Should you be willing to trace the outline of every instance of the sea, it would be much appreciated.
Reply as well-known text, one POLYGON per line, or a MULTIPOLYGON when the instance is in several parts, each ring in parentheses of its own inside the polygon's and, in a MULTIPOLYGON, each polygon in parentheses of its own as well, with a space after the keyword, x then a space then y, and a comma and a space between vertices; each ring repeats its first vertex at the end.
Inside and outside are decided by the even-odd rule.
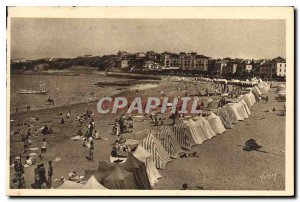
POLYGON ((110 77, 103 74, 89 74, 67 75, 40 75, 28 74, 30 75, 22 74, 11 74, 10 79, 10 107, 11 113, 26 111, 29 105, 31 110, 50 108, 56 106, 61 106, 78 103, 87 102, 98 99, 99 97, 108 96, 124 91, 128 87, 116 86, 100 86, 94 85, 98 82, 112 82, 117 81, 130 82, 131 79, 110 77), (44 95, 40 94, 19 94, 16 92, 20 89, 33 90, 40 90, 39 88, 41 82, 45 84, 48 91, 48 93, 44 95), (54 100, 54 105, 48 102, 48 98, 54 100))

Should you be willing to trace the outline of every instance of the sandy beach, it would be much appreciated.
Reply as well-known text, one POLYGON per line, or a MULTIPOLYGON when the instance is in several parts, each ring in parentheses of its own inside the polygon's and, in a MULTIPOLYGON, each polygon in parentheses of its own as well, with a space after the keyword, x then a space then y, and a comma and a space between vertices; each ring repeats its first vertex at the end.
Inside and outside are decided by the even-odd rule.
MULTIPOLYGON (((275 99, 276 95, 275 89, 270 89, 268 103, 258 102, 251 109, 251 116, 247 119, 238 123, 224 133, 204 142, 203 144, 194 146, 191 151, 185 151, 188 153, 197 152, 198 158, 194 157, 173 159, 164 170, 159 170, 162 177, 153 189, 181 189, 184 182, 192 189, 223 190, 283 190, 285 182, 285 117, 280 115, 285 102, 280 102, 275 99), (250 138, 255 139, 265 152, 252 151, 248 153, 242 149, 242 145, 250 138), (278 110, 274 112, 264 112, 274 107, 278 110)), ((120 117, 120 113, 103 115, 96 112, 96 101, 91 101, 88 106, 87 103, 80 103, 46 109, 11 114, 11 133, 19 128, 23 133, 27 132, 28 126, 17 126, 18 121, 23 121, 30 117, 37 116, 40 120, 32 122, 32 131, 36 134, 30 137, 31 143, 30 148, 39 148, 43 137, 47 137, 48 149, 42 160, 37 162, 47 162, 57 157, 62 158, 60 162, 54 163, 54 174, 53 179, 57 179, 63 176, 67 179, 68 173, 75 171, 80 175, 84 175, 84 171, 97 168, 99 161, 109 161, 112 143, 118 138, 112 134, 112 125, 115 119, 120 117), (95 128, 100 134, 103 139, 95 141, 94 161, 87 161, 86 157, 88 149, 82 146, 82 142, 70 140, 70 138, 76 136, 78 129, 87 130, 87 121, 81 128, 76 120, 77 115, 85 113, 89 109, 94 111, 95 128), (46 136, 41 135, 39 129, 46 124, 53 129, 54 133, 46 136), (61 117, 71 110, 71 119, 64 124, 60 124, 61 117)), ((160 96, 162 90, 168 97, 182 96, 186 93, 192 95, 192 86, 186 83, 178 82, 161 82, 157 84, 139 84, 117 94, 130 99, 136 96, 146 97, 151 96, 160 96)), ((157 132, 160 127, 155 125, 147 118, 144 122, 135 121, 133 131, 124 135, 124 138, 142 140, 148 131, 157 132)), ((22 151, 23 147, 20 136, 12 134, 10 138, 10 154, 12 159, 22 151)), ((30 188, 34 180, 34 166, 30 166, 25 169, 26 188, 30 188)), ((169 124, 168 115, 164 115, 164 124, 169 124)), ((215 99, 219 97, 203 97, 204 100, 215 99)), ((199 84, 198 89, 204 88, 204 84, 199 84)), ((10 177, 15 173, 11 167, 10 177)), ((58 185, 53 183, 54 188, 58 185)))

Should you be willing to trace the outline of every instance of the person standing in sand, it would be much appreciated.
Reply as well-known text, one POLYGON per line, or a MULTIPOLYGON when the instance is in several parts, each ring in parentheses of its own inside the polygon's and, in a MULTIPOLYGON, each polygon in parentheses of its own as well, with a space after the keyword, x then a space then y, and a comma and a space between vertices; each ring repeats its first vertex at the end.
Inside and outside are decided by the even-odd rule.
POLYGON ((89 159, 90 161, 94 161, 94 155, 93 157, 94 149, 94 145, 92 140, 90 143, 89 155, 89 159))
POLYGON ((24 149, 23 153, 27 153, 29 150, 29 140, 27 136, 26 136, 24 140, 24 149))
POLYGON ((69 120, 71 115, 71 111, 69 110, 66 116, 67 120, 69 120))
POLYGON ((39 172, 40 170, 40 165, 36 165, 38 166, 34 169, 34 173, 35 187, 37 189, 41 189, 40 176, 39 172))
POLYGON ((52 184, 53 169, 52 162, 53 161, 48 161, 49 166, 48 171, 48 183, 47 183, 49 188, 51 188, 52 184))
POLYGON ((44 183, 47 184, 46 173, 43 162, 42 165, 41 163, 39 167, 39 171, 40 185, 42 186, 44 183))
POLYGON ((46 153, 47 147, 47 145, 46 138, 43 138, 43 140, 41 144, 41 154, 46 153))
POLYGON ((93 136, 93 138, 94 140, 101 139, 101 138, 97 130, 95 130, 93 136))

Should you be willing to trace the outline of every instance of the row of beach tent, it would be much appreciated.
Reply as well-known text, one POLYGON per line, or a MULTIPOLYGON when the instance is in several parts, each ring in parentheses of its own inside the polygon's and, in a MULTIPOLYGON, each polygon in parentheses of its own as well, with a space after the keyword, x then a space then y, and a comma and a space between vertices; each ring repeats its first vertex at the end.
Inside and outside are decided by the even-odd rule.
POLYGON ((255 77, 249 80, 250 79, 243 80, 233 79, 229 80, 225 79, 219 79, 215 78, 213 79, 202 77, 200 77, 199 80, 208 82, 223 83, 228 84, 232 84, 242 86, 249 87, 253 87, 262 83, 266 84, 266 82, 264 82, 260 79, 258 79, 255 77))
POLYGON ((240 86, 249 87, 260 86, 264 88, 269 88, 267 84, 260 79, 258 79, 255 77, 254 77, 250 79, 243 80, 233 79, 230 80, 218 78, 212 78, 214 79, 204 77, 192 78, 183 77, 177 76, 168 76, 164 78, 163 77, 162 81, 170 82, 175 81, 181 81, 179 82, 186 81, 192 81, 196 79, 197 80, 208 82, 220 83, 227 84, 239 85, 240 86))
POLYGON ((154 135, 150 133, 145 138, 142 143, 143 148, 152 154, 152 159, 157 169, 165 169, 167 163, 178 157, 183 151, 183 149, 190 150, 195 145, 203 144, 206 141, 216 136, 224 133, 227 129, 231 129, 235 124, 248 118, 251 114, 250 108, 254 105, 254 103, 260 100, 262 93, 259 89, 265 89, 267 92, 268 86, 263 85, 259 87, 257 86, 253 87, 252 90, 247 93, 240 96, 235 102, 229 103, 213 112, 210 113, 207 117, 199 116, 194 117, 187 120, 180 120, 176 122, 174 126, 163 126, 159 132, 154 135))
POLYGON ((248 93, 242 95, 232 103, 228 103, 224 106, 212 112, 206 117, 201 116, 201 115, 187 119, 180 119, 172 126, 164 126, 154 135, 150 131, 133 152, 128 153, 126 161, 122 163, 115 163, 104 161, 100 161, 97 169, 85 171, 84 180, 88 181, 84 184, 69 181, 65 181, 58 189, 152 189, 161 177, 158 169, 165 169, 168 162, 175 159, 186 150, 190 150, 193 146, 202 144, 206 141, 218 135, 223 134, 226 130, 231 128, 240 121, 248 118, 251 114, 250 109, 257 100, 259 100, 262 94, 261 89, 268 90, 268 85, 263 84, 253 87, 248 93))

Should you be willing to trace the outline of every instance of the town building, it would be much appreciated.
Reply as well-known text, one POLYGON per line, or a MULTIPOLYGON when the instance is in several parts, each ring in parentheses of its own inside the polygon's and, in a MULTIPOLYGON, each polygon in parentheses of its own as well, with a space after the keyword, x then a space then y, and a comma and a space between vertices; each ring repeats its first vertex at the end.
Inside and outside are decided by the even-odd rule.
POLYGON ((117 60, 116 60, 115 64, 115 68, 119 69, 124 70, 128 69, 128 60, 124 59, 119 59, 117 60))
POLYGON ((212 68, 211 73, 214 75, 218 76, 222 76, 224 73, 225 68, 226 70, 227 65, 227 61, 226 61, 222 59, 219 59, 215 61, 211 68, 212 68))
POLYGON ((271 79, 277 77, 285 77, 286 75, 286 60, 280 57, 278 57, 271 60, 267 60, 263 61, 260 65, 259 72, 260 77, 264 78, 268 78, 271 79))
POLYGON ((157 70, 161 70, 161 66, 157 63, 151 60, 147 60, 149 61, 145 61, 144 66, 143 66, 145 70, 152 70, 150 71, 157 70))
POLYGON ((207 57, 203 55, 199 55, 195 52, 190 53, 180 52, 179 54, 164 52, 161 56, 161 60, 160 60, 163 65, 165 69, 171 68, 178 67, 183 70, 197 70, 207 72, 208 70, 208 63, 209 57, 207 57))
POLYGON ((238 70, 238 68, 241 62, 241 59, 236 59, 224 58, 222 62, 226 64, 222 70, 222 75, 234 75, 238 70))
POLYGON ((286 77, 286 60, 280 57, 278 57, 272 60, 272 69, 275 69, 276 73, 276 76, 282 77, 286 77))

